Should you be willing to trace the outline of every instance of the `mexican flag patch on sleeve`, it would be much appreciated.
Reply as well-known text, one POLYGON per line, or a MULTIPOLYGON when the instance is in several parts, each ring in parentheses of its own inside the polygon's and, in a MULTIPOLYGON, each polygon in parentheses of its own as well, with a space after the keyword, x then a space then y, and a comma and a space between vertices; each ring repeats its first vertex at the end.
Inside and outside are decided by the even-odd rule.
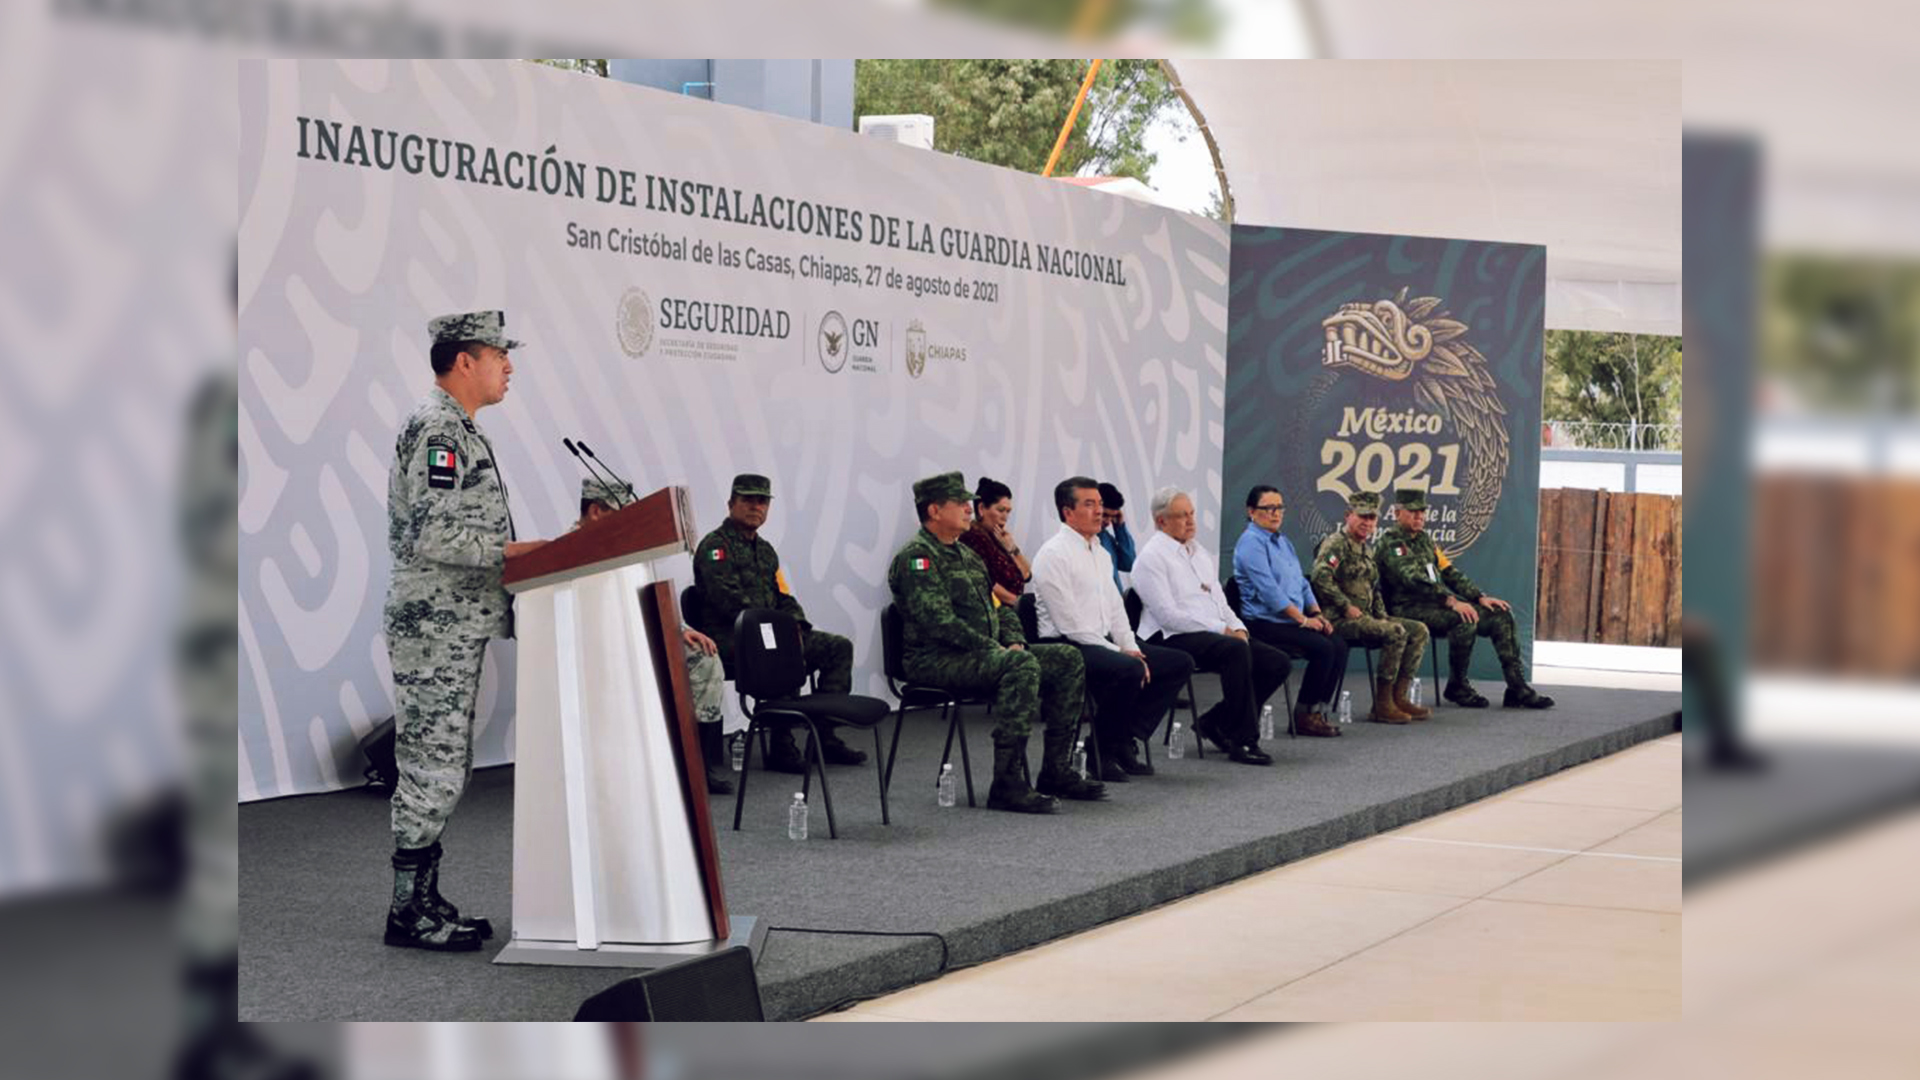
POLYGON ((717 547, 710 551, 707 557, 707 561, 712 562, 720 562, 725 561, 726 555, 724 548, 717 547))
POLYGON ((427 449, 428 483, 429 488, 451 489, 456 486, 457 476, 457 452, 450 446, 430 444, 427 449))
POLYGON ((1338 564, 1338 556, 1330 554, 1328 557, 1329 566, 1337 568, 1338 564))
POLYGON ((930 560, 924 557, 916 557, 910 560, 909 565, 910 569, 916 571, 925 571, 931 568, 930 560))

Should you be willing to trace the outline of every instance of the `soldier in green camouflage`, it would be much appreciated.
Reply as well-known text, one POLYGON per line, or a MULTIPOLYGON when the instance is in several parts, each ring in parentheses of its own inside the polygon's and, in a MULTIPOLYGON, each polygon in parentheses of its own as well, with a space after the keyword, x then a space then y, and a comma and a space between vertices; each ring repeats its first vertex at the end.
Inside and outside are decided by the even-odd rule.
POLYGON ((1381 662, 1373 692, 1373 721, 1398 724, 1427 718, 1431 711, 1410 701, 1410 690, 1431 637, 1425 624, 1413 619, 1389 617, 1378 586, 1378 570, 1368 546, 1377 524, 1380 498, 1376 492, 1357 492, 1349 497, 1343 528, 1325 538, 1316 553, 1310 581, 1325 611, 1333 616, 1335 632, 1351 643, 1381 650, 1381 662))
MULTIPOLYGON (((786 613, 801 625, 804 662, 820 693, 850 693, 853 646, 848 638, 814 628, 791 592, 774 546, 758 535, 767 518, 772 497, 770 480, 762 474, 740 474, 734 478, 728 504, 728 518, 700 541, 694 556, 694 576, 700 600, 698 628, 717 643, 721 660, 731 671, 733 626, 742 610, 769 609, 786 613)), ((803 775, 808 768, 795 742, 791 720, 772 723, 773 744, 765 765, 767 769, 803 775)), ((856 766, 866 760, 866 753, 848 746, 830 731, 821 731, 821 750, 826 762, 856 766)))
MULTIPOLYGON (((683 625, 681 635, 690 691, 698 723, 700 753, 704 762, 708 794, 731 794, 734 790, 728 769, 724 764, 723 736, 725 675, 714 640, 697 630, 683 625)), ((587 477, 582 480, 579 517, 575 529, 632 503, 633 497, 625 487, 617 487, 599 478, 587 477)))
POLYGON ((1397 616, 1419 620, 1433 633, 1448 635, 1450 676, 1444 697, 1466 707, 1485 708, 1490 702, 1473 688, 1468 673, 1475 636, 1491 637, 1507 684, 1503 702, 1506 707, 1550 708, 1554 700, 1533 690, 1526 682, 1509 603, 1485 594, 1438 549, 1424 529, 1427 509, 1424 489, 1401 489, 1396 492, 1396 525, 1382 533, 1375 546, 1375 558, 1388 611, 1397 616))
POLYGON ((511 601, 502 584, 504 560, 538 547, 541 541, 516 541, 505 488, 491 444, 474 422, 475 411, 504 399, 513 367, 508 353, 521 344, 504 336, 505 313, 497 310, 437 317, 428 326, 436 387, 410 414, 397 437, 388 495, 391 578, 384 609, 384 624, 395 686, 397 783, 392 797, 395 881, 385 938, 386 944, 444 951, 476 950, 492 930, 485 919, 465 919, 437 891, 441 834, 464 789, 472 769, 475 703, 487 639, 512 636, 511 601))
POLYGON ((1066 644, 1026 645, 1016 613, 995 600, 986 564, 972 549, 956 540, 971 527, 972 498, 961 473, 953 472, 917 481, 912 488, 921 528, 892 559, 887 579, 903 622, 903 671, 910 681, 973 695, 993 695, 995 763, 988 808, 1027 813, 1054 813, 1056 797, 1096 801, 1105 797, 1104 784, 1080 777, 1071 765, 1071 745, 1084 695, 1084 662, 1077 648, 1066 644), (1037 785, 1028 785, 1025 748, 1036 717, 1045 723, 1043 766, 1037 785))

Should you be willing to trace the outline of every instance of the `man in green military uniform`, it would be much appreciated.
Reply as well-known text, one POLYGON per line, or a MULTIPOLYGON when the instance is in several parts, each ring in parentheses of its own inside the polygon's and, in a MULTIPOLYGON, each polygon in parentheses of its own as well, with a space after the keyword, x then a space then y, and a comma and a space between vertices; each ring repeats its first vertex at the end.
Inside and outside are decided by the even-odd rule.
POLYGON ((1378 585, 1379 573, 1368 546, 1377 525, 1380 498, 1376 492, 1357 492, 1349 497, 1343 528, 1323 539, 1314 561, 1310 582, 1325 611, 1333 616, 1335 632, 1351 643, 1381 650, 1381 663, 1373 693, 1373 721, 1399 724, 1428 718, 1431 711, 1412 702, 1409 693, 1431 636, 1425 624, 1413 619, 1388 616, 1378 585))
POLYGON ((503 401, 513 369, 509 353, 522 344, 504 336, 505 312, 494 310, 442 316, 428 322, 435 388, 410 414, 397 437, 388 494, 391 579, 384 609, 384 625, 395 686, 397 782, 392 797, 395 882, 384 941, 391 945, 446 951, 477 950, 492 929, 485 919, 465 919, 437 890, 441 835, 472 771, 475 703, 487 639, 513 636, 510 599, 502 584, 503 562, 543 543, 515 540, 504 484, 491 444, 473 421, 476 410, 503 401))
MULTIPOLYGON (((728 518, 700 541, 694 556, 695 583, 700 597, 699 629, 715 641, 725 668, 731 674, 734 623, 744 609, 771 609, 790 615, 801 627, 804 662, 820 693, 850 693, 853 646, 848 638, 817 629, 807 620, 803 608, 791 592, 773 545, 758 536, 767 519, 772 496, 770 480, 762 474, 740 474, 734 478, 728 503, 728 518)), ((766 767, 778 771, 804 775, 807 766, 794 740, 793 722, 781 722, 773 727, 773 744, 766 767)), ((848 746, 830 731, 822 731, 821 753, 829 763, 855 765, 866 761, 866 753, 848 746)))
MULTIPOLYGON (((714 640, 697 630, 683 626, 680 634, 691 696, 698 723, 700 753, 704 763, 708 794, 731 794, 735 790, 725 760, 723 737, 725 677, 714 640)), ((584 477, 582 481, 579 517, 576 528, 615 512, 635 500, 628 490, 596 477, 584 477)))
POLYGON ((981 557, 957 539, 971 527, 972 496, 958 471, 920 480, 912 486, 920 529, 893 558, 887 579, 903 621, 904 672, 911 681, 970 694, 993 694, 995 763, 988 808, 1028 813, 1052 813, 1056 808, 1055 796, 1081 800, 1104 799, 1104 784, 1080 777, 1071 766, 1071 745, 1084 693, 1084 663, 1077 647, 1064 644, 1026 645, 1016 613, 993 598, 990 575, 981 557), (1043 766, 1037 785, 1027 783, 1026 746, 1034 719, 1045 722, 1043 766))
POLYGON ((1490 703, 1472 687, 1468 672, 1475 636, 1492 638, 1507 685, 1503 702, 1506 707, 1550 708, 1554 700, 1535 691, 1526 683, 1509 603, 1485 594, 1439 550, 1425 530, 1427 504, 1424 489, 1399 489, 1395 496, 1396 525, 1381 534, 1374 551, 1387 609, 1396 616, 1420 621, 1433 633, 1448 635, 1450 678, 1443 696, 1456 704, 1480 709, 1490 703))

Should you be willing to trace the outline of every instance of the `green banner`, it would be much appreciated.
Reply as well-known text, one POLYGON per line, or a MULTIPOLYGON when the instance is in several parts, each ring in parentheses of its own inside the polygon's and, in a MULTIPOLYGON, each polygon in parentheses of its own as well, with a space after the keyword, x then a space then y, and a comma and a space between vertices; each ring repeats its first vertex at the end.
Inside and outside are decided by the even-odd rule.
MULTIPOLYGON (((1429 492, 1428 528, 1438 546, 1487 592, 1512 603, 1523 655, 1530 658, 1536 606, 1545 248, 1533 245, 1236 225, 1233 234, 1221 546, 1223 567, 1245 525, 1244 496, 1257 483, 1280 487, 1291 509, 1282 530, 1307 562, 1321 538, 1340 526, 1348 493, 1419 487, 1429 492)), ((1475 648, 1474 677, 1497 678, 1500 672, 1490 644, 1475 648)))

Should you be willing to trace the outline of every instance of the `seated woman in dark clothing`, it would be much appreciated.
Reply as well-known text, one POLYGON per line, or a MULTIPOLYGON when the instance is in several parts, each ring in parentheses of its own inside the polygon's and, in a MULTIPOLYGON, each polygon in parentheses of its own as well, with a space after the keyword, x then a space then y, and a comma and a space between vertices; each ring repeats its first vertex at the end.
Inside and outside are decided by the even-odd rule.
POLYGON ((995 597, 1004 605, 1015 606, 1031 575, 1031 566, 1008 530, 1012 504, 1010 487, 983 475, 976 486, 973 525, 959 538, 982 557, 989 571, 995 597))

